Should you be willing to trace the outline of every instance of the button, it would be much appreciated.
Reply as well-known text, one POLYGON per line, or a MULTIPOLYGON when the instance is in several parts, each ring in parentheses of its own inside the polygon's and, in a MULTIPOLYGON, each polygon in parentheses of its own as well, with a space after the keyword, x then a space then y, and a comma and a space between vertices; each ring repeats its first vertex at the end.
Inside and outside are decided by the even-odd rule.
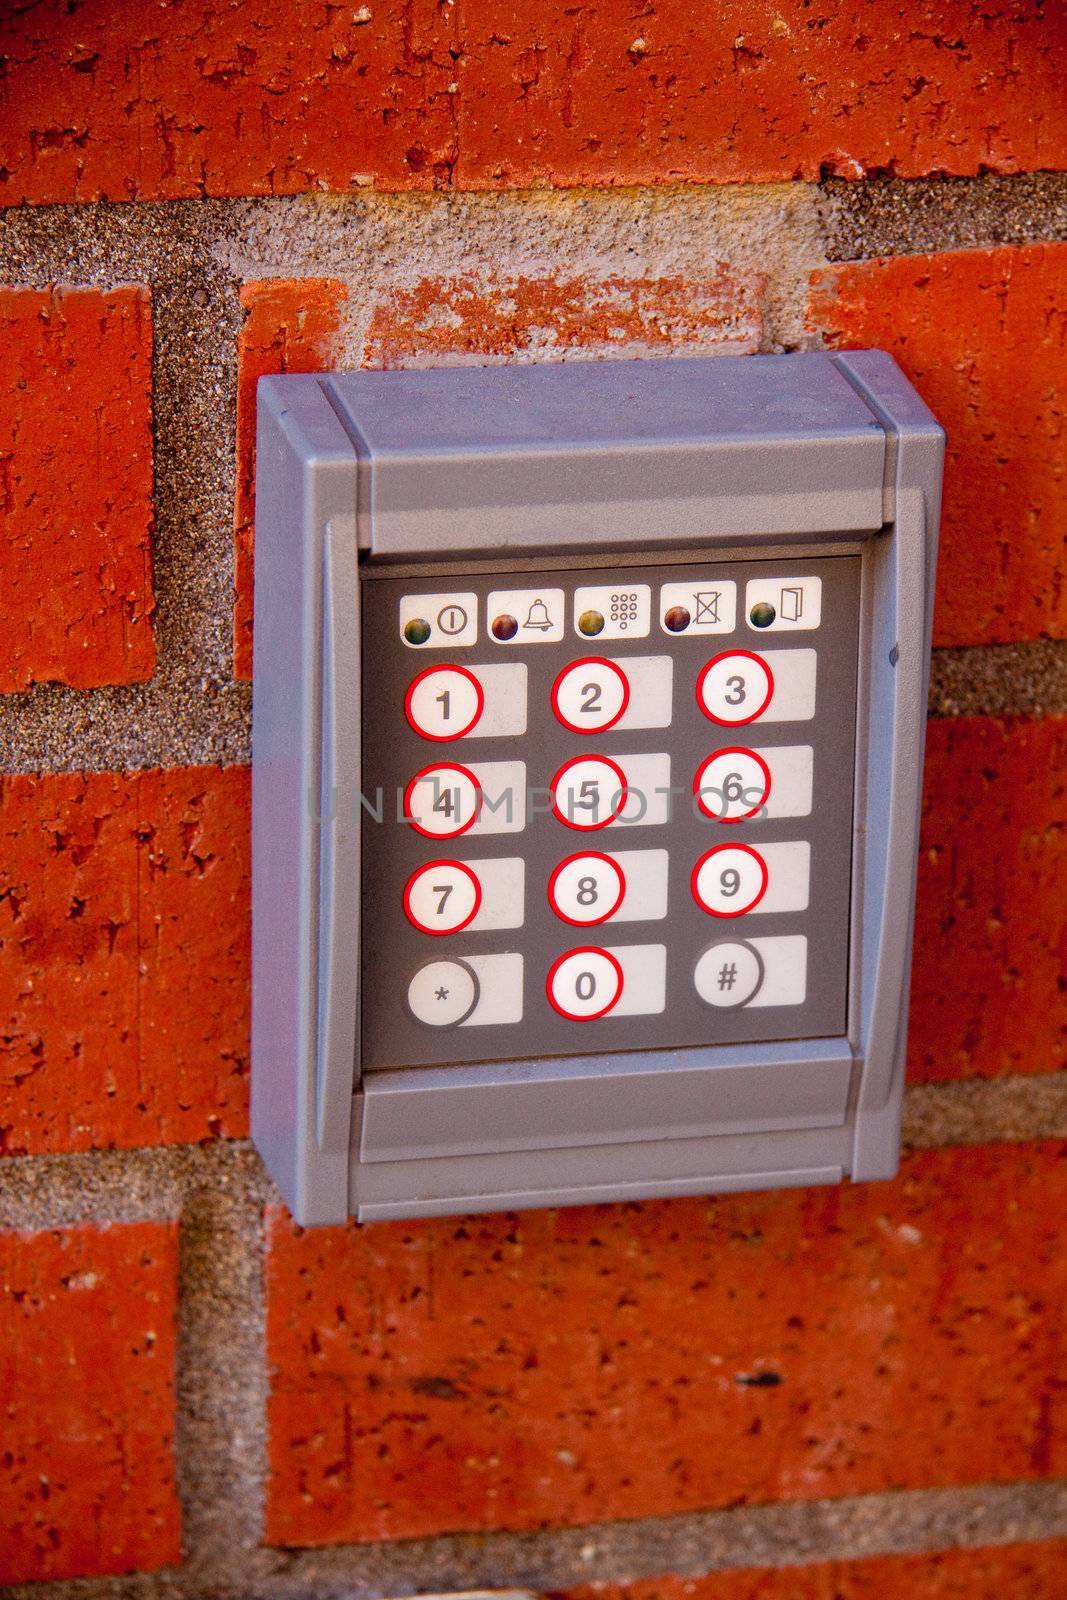
POLYGON ((750 580, 746 585, 745 613, 748 626, 757 631, 798 631, 818 628, 821 620, 821 578, 780 576, 750 580))
POLYGON ((746 941, 723 941, 712 946, 698 959, 694 974, 694 984, 698 995, 706 1003, 719 1009, 739 1009, 753 999, 762 984, 764 973, 763 961, 758 951, 746 941))
POLYGON ((661 629, 668 634, 708 635, 730 633, 735 628, 737 585, 732 581, 724 581, 709 576, 661 585, 659 596, 659 616, 661 629))
POLYGON ((402 597, 399 603, 399 629, 401 638, 407 647, 415 649, 470 646, 477 641, 477 595, 470 592, 456 593, 410 594, 402 597))
POLYGON ((404 815, 417 832, 432 838, 447 838, 459 836, 472 826, 481 810, 482 790, 474 774, 466 767, 453 763, 443 763, 423 769, 409 782, 404 797, 404 815))
POLYGON ((438 860, 425 865, 412 875, 405 888, 403 900, 405 912, 410 922, 422 932, 437 936, 457 932, 466 927, 476 916, 482 901, 482 889, 477 875, 466 864, 452 860, 438 860))
POLYGON ((753 817, 760 812, 768 798, 771 788, 771 773, 766 761, 754 751, 740 747, 729 747, 716 751, 702 763, 694 779, 694 793, 701 811, 714 820, 722 822, 735 822, 753 817))
POLYGON ((476 974, 466 962, 455 960, 441 960, 429 963, 418 970, 410 981, 407 993, 407 1006, 416 1020, 434 1027, 458 1026, 473 1012, 479 1000, 479 984, 476 974))
POLYGON ((596 947, 579 947, 560 956, 549 971, 546 987, 549 1002, 559 1014, 571 1020, 593 1020, 608 1013, 620 998, 623 988, 623 972, 617 958, 606 950, 596 947))
POLYGON ((564 636, 565 605, 563 589, 524 589, 515 591, 494 591, 488 595, 486 604, 487 630, 489 637, 499 644, 517 646, 540 642, 559 642, 564 636))
POLYGON ((756 907, 766 892, 769 876, 766 862, 757 850, 745 844, 726 844, 713 847, 695 864, 691 877, 691 891, 698 905, 711 916, 729 918, 743 915, 756 907))
POLYGON ((615 663, 602 657, 585 657, 565 667, 556 678, 551 693, 551 703, 557 719, 567 728, 578 733, 607 731, 617 723, 626 711, 630 697, 630 686, 625 672, 615 663))
POLYGON ((619 816, 627 802, 628 790, 626 775, 618 764, 606 757, 596 756, 578 756, 563 764, 551 781, 552 810, 557 819, 568 827, 581 831, 590 831, 605 827, 619 816))
POLYGON ((709 719, 722 725, 735 726, 749 723, 760 717, 767 708, 774 693, 774 680, 770 665, 750 651, 728 651, 715 656, 702 669, 697 679, 696 696, 699 707, 709 719))
POLYGON ((575 632, 584 637, 601 639, 642 638, 649 634, 651 614, 651 588, 647 584, 617 584, 581 587, 576 590, 573 601, 573 624, 575 632))
POLYGON ((611 856, 598 852, 581 852, 568 857, 554 869, 548 884, 548 898, 553 911, 564 921, 576 926, 587 926, 601 923, 612 917, 621 905, 626 892, 626 880, 622 867, 611 856))
POLYGON ((453 665, 429 667, 412 681, 405 697, 405 713, 410 726, 424 738, 440 742, 462 737, 471 732, 484 711, 485 699, 481 683, 468 669, 453 665))

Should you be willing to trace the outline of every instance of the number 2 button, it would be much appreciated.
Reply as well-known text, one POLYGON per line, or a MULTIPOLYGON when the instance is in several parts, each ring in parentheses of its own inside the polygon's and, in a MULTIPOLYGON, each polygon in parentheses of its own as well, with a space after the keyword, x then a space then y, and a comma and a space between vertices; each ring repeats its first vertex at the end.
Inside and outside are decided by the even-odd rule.
POLYGON ((405 713, 410 726, 425 739, 440 742, 460 738, 469 733, 479 721, 484 708, 484 693, 480 682, 468 669, 453 665, 442 665, 428 668, 411 682, 405 698, 405 713))
POLYGON ((406 886, 404 894, 404 908, 409 921, 420 931, 434 935, 443 935, 460 931, 468 926, 477 914, 482 898, 481 886, 475 873, 461 861, 443 859, 429 863, 413 873, 406 886))
POLYGON ((630 698, 630 687, 626 675, 617 664, 605 658, 587 657, 570 664, 559 673, 552 688, 551 700, 556 717, 564 727, 579 733, 605 731, 613 727, 623 716, 630 698))
POLYGON ((696 691, 697 702, 704 714, 715 723, 727 726, 738 726, 754 721, 766 711, 774 692, 774 682, 770 667, 762 658, 749 651, 729 651, 716 656, 704 666, 697 680, 696 691))

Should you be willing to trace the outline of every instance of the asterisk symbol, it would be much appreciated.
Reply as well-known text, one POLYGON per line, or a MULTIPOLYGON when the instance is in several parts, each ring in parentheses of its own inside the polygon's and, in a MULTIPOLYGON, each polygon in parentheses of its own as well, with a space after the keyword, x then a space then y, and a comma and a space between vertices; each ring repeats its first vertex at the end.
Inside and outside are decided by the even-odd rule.
POLYGON ((448 989, 444 987, 436 989, 436 998, 439 1000, 444 1000, 448 998, 448 989))

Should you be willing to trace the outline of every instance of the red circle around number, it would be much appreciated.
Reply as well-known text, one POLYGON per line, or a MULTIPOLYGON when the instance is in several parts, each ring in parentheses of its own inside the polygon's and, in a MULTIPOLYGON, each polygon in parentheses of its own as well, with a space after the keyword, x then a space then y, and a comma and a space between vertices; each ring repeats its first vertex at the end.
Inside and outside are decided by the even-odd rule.
POLYGON ((707 851, 696 863, 691 873, 690 882, 691 893, 698 906, 708 914, 721 919, 731 919, 752 910, 762 899, 768 887, 769 875, 765 860, 754 848, 742 843, 716 845, 707 851), (740 851, 753 857, 760 866, 762 877, 761 886, 753 899, 746 905, 733 910, 725 911, 716 910, 707 904, 700 896, 698 886, 699 873, 707 861, 719 853, 740 851))
POLYGON ((607 756, 586 754, 573 757, 560 767, 551 782, 550 787, 553 802, 552 811, 558 821, 575 831, 596 831, 607 826, 620 815, 625 806, 629 792, 626 776, 616 762, 607 756), (591 823, 584 823, 568 819, 560 810, 555 796, 560 781, 569 769, 584 761, 592 761, 611 768, 618 779, 618 804, 604 820, 591 823))
POLYGON ((624 871, 615 860, 602 852, 592 851, 581 851, 573 854, 561 861, 552 872, 547 888, 548 899, 551 908, 560 919, 572 926, 581 927, 595 926, 610 919, 622 903, 626 890, 626 881, 624 871), (575 861, 595 860, 607 863, 616 871, 618 882, 618 895, 614 903, 608 911, 599 916, 588 919, 577 919, 569 916, 557 905, 554 892, 558 877, 565 868, 575 861))
POLYGON ((699 708, 710 720, 721 726, 743 726, 759 718, 767 708, 774 694, 774 680, 772 671, 768 663, 753 651, 736 649, 720 653, 705 664, 698 676, 696 687, 696 697, 699 708), (729 720, 718 717, 708 710, 703 697, 703 685, 708 674, 719 662, 738 658, 748 659, 758 664, 766 674, 768 686, 766 696, 757 710, 744 717, 729 720))
POLYGON ((464 862, 443 858, 430 862, 419 868, 411 875, 404 889, 403 900, 405 914, 416 929, 432 936, 442 937, 459 932, 468 926, 478 913, 482 900, 482 889, 478 877, 464 862), (417 881, 426 873, 441 868, 458 869, 469 877, 474 887, 474 907, 463 921, 446 929, 437 929, 428 926, 418 920, 411 909, 411 895, 417 881))
POLYGON ((416 773, 405 789, 403 804, 404 817, 414 829, 424 837, 438 839, 457 837, 471 828, 480 814, 483 796, 481 786, 473 773, 466 767, 456 763, 445 762, 429 766, 416 773), (411 797, 416 785, 430 774, 450 771, 456 772, 468 779, 475 788, 477 796, 471 818, 460 827, 447 832, 432 831, 423 827, 413 816, 411 810, 411 797))
POLYGON ((557 676, 551 689, 551 704, 558 721, 569 730, 579 733, 608 731, 620 720, 628 707, 630 696, 630 684, 625 673, 617 663, 607 658, 590 656, 580 658, 564 667, 557 676), (610 720, 593 729, 575 724, 566 718, 559 705, 559 691, 564 678, 578 668, 591 665, 602 666, 614 672, 621 682, 623 691, 622 702, 618 711, 610 720))
POLYGON ((478 678, 467 668, 451 663, 440 663, 426 668, 413 679, 406 692, 404 703, 405 716, 412 729, 422 737, 433 742, 448 742, 463 737, 476 726, 484 711, 484 690, 478 678), (428 732, 417 723, 412 712, 412 702, 415 690, 424 680, 442 671, 454 672, 469 680, 476 689, 477 707, 474 717, 462 728, 447 734, 435 734, 428 732))
POLYGON ((557 1013, 568 1020, 590 1021, 599 1019, 614 1007, 621 995, 624 982, 623 970, 616 957, 600 947, 590 946, 581 946, 565 952, 552 965, 546 979, 546 993, 550 1004, 557 1013), (617 981, 616 991, 608 1003, 599 1011, 587 1014, 577 1014, 567 1011, 554 997, 552 986, 556 973, 563 963, 572 957, 593 954, 604 957, 615 970, 617 981))
POLYGON ((693 791, 700 809, 711 819, 721 823, 731 824, 746 820, 755 815, 768 800, 771 790, 771 773, 766 761, 754 751, 745 747, 724 747, 713 752, 699 767, 694 777, 693 791), (702 788, 701 780, 706 769, 710 764, 720 756, 743 755, 755 761, 763 771, 765 782, 762 796, 750 810, 734 817, 718 815, 709 809, 704 803, 701 792, 702 788))

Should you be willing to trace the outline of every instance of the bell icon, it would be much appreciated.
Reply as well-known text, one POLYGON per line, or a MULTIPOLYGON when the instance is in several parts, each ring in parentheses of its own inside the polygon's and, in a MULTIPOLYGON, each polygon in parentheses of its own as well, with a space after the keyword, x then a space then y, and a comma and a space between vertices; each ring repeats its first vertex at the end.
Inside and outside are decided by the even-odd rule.
POLYGON ((553 624, 549 615, 545 603, 538 597, 530 606, 527 618, 523 626, 527 628, 545 631, 552 628, 553 624))

